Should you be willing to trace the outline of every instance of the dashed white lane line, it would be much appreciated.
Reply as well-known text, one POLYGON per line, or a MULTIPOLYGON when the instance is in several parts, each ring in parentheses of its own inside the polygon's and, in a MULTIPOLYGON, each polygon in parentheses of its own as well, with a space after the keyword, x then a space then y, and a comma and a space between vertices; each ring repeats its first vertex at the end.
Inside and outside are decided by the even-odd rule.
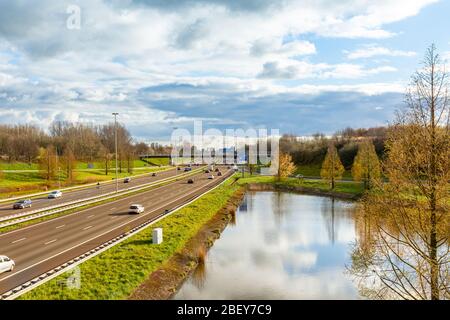
POLYGON ((116 207, 112 208, 109 210, 112 211, 116 209, 116 207))
POLYGON ((86 227, 82 230, 87 230, 93 227, 94 226, 89 226, 87 227, 86 227))
POLYGON ((48 242, 45 243, 45 245, 48 245, 57 241, 57 239, 53 239, 55 240, 52 240, 48 242))
POLYGON ((118 216, 115 216, 111 217, 111 219, 116 219, 117 217, 118 216))
POLYGON ((60 225, 62 226, 57 226, 56 229, 59 229, 65 227, 65 225, 60 225))
POLYGON ((96 215, 91 215, 87 217, 88 219, 94 217, 96 215))
POLYGON ((22 238, 17 240, 16 240, 10 243, 14 244, 25 240, 26 240, 26 238, 22 238))

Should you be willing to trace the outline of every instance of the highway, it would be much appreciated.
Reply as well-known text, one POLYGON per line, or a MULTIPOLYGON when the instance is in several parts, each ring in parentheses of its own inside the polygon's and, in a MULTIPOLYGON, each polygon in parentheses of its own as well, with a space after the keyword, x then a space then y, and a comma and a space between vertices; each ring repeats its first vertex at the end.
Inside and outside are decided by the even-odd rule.
POLYGON ((232 174, 232 170, 222 169, 223 175, 212 180, 207 179, 208 175, 202 172, 193 176, 194 184, 187 184, 188 178, 125 198, 36 224, 0 235, 0 254, 7 255, 17 263, 13 272, 7 272, 0 275, 0 295, 80 255, 85 253, 106 242, 145 222, 153 219, 168 210, 172 210, 217 185, 232 174), (139 215, 133 215, 128 213, 129 206, 135 203, 142 204, 145 208, 145 212, 139 215))
MULTIPOLYGON (((20 209, 14 210, 12 207, 14 203, 8 203, 0 205, 0 217, 8 216, 20 213, 24 213, 33 211, 37 209, 43 209, 52 206, 66 203, 77 200, 80 200, 91 197, 99 196, 106 193, 115 191, 116 187, 116 183, 110 183, 106 184, 102 184, 99 189, 97 186, 92 186, 71 191, 63 191, 63 196, 56 199, 48 199, 45 195, 31 201, 33 201, 31 208, 20 209)), ((162 179, 172 177, 178 174, 184 173, 181 169, 178 173, 176 169, 172 169, 160 172, 156 172, 156 177, 152 177, 152 172, 146 175, 133 178, 131 177, 131 183, 124 183, 124 179, 119 179, 119 191, 128 188, 151 182, 155 182, 162 179)), ((28 199, 25 195, 22 199, 28 199)), ((194 171, 198 167, 193 167, 194 171)))

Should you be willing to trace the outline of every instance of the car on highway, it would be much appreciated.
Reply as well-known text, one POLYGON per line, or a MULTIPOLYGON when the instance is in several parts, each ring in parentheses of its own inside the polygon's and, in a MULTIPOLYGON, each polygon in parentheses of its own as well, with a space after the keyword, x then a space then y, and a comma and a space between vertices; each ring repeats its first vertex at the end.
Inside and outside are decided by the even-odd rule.
POLYGON ((239 169, 237 165, 234 165, 233 168, 233 170, 237 172, 239 169))
POLYGON ((135 214, 139 214, 144 212, 145 209, 144 206, 143 206, 139 204, 132 204, 129 209, 129 213, 135 214))
POLYGON ((27 200, 20 200, 13 204, 13 209, 23 209, 29 207, 31 208, 32 204, 32 201, 29 199, 25 199, 27 200))
POLYGON ((215 172, 219 172, 220 171, 218 167, 217 169, 216 167, 215 172))
POLYGON ((0 255, 0 274, 4 272, 10 271, 14 271, 13 270, 15 266, 15 262, 11 259, 6 256, 2 255, 0 255))
POLYGON ((156 173, 152 173, 152 177, 156 177, 158 175, 156 173))
POLYGON ((179 167, 177 167, 177 170, 180 171, 182 169, 179 167))
POLYGON ((218 171, 220 172, 217 172, 217 176, 222 176, 222 172, 218 171))
POLYGON ((192 168, 191 167, 187 167, 183 170, 186 172, 192 171, 192 168))
POLYGON ((129 177, 128 177, 124 179, 124 183, 130 183, 131 182, 131 178, 129 177))
POLYGON ((192 179, 190 179, 186 182, 189 184, 194 184, 194 180, 192 179))
POLYGON ((58 190, 54 191, 52 191, 52 192, 48 194, 48 199, 54 199, 62 197, 62 192, 58 190))
POLYGON ((214 175, 209 175, 208 178, 210 180, 214 179, 214 175))
POLYGON ((205 173, 208 174, 211 172, 209 170, 205 170, 205 173))

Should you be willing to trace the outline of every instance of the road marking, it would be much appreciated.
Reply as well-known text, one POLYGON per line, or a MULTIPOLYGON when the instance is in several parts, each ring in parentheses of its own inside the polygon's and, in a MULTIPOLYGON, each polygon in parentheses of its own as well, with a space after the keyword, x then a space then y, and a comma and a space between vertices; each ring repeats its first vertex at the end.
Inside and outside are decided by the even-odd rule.
POLYGON ((21 238, 23 239, 16 240, 10 243, 14 244, 20 242, 24 240, 26 240, 26 238, 21 238))
POLYGON ((112 208, 109 210, 112 211, 116 209, 116 207, 112 208))
POLYGON ((117 218, 117 216, 113 216, 113 217, 110 218, 113 219, 117 218))
POLYGON ((87 230, 93 227, 94 226, 89 226, 87 227, 86 227, 82 230, 87 230))
POLYGON ((87 217, 88 219, 94 217, 96 215, 91 215, 87 217))
POLYGON ((66 225, 63 225, 56 227, 56 229, 59 229, 64 227, 66 225))
POLYGON ((52 240, 48 242, 45 243, 45 245, 48 245, 57 241, 57 239, 53 239, 55 240, 52 240))

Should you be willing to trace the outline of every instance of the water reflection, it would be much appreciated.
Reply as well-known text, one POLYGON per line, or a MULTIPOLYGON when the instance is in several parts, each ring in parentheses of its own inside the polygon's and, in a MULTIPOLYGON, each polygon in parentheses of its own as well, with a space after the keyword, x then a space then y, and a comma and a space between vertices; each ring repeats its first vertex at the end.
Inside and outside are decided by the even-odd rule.
POLYGON ((201 274, 201 282, 194 276, 185 283, 174 299, 352 299, 359 298, 357 290, 351 280, 345 273, 345 266, 351 263, 349 253, 349 244, 355 240, 355 225, 352 214, 353 203, 313 196, 272 192, 248 193, 244 202, 246 206, 241 206, 236 215, 237 225, 233 228, 227 228, 219 239, 211 249, 201 274))

